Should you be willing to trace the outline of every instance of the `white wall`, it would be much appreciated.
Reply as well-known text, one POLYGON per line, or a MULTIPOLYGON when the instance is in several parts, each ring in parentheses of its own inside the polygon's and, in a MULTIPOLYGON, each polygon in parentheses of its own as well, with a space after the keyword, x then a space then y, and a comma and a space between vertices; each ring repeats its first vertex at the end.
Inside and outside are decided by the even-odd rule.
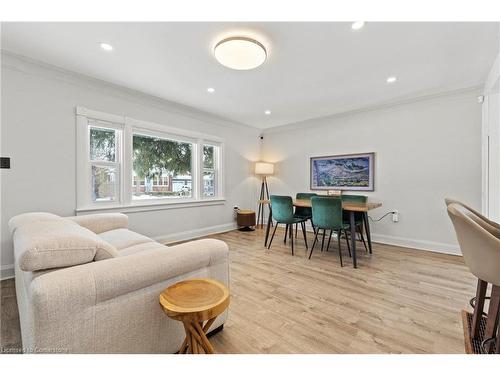
POLYGON ((146 235, 166 239, 178 239, 230 228, 234 225, 232 206, 254 207, 258 181, 252 174, 252 162, 259 158, 259 131, 242 125, 234 124, 205 113, 101 82, 38 64, 6 54, 2 54, 1 141, 1 155, 11 157, 11 170, 1 169, 1 263, 3 276, 9 276, 14 259, 11 238, 6 224, 12 216, 29 211, 47 211, 65 216, 74 215, 76 206, 75 143, 76 120, 74 107, 82 106, 92 109, 214 135, 225 138, 226 174, 226 204, 212 206, 170 209, 129 214, 131 228, 146 235))
MULTIPOLYGON (((487 77, 483 91, 484 98, 483 111, 482 143, 483 153, 483 186, 482 205, 483 213, 493 220, 500 221, 500 53, 499 53, 487 77)), ((500 40, 500 30, 499 32, 499 42, 500 40)), ((498 49, 500 50, 500 44, 498 49)))
POLYGON ((263 160, 278 162, 276 176, 269 179, 270 194, 292 194, 309 191, 309 157, 316 156, 370 152, 375 152, 375 191, 367 193, 371 200, 382 202, 384 206, 369 213, 376 219, 393 208, 400 211, 399 223, 392 223, 390 216, 380 222, 372 224, 373 239, 383 242, 442 252, 459 253, 455 235, 445 209, 444 198, 450 197, 462 200, 477 208, 481 207, 481 106, 477 100, 478 90, 462 92, 354 114, 314 120, 269 130, 264 134, 263 160))

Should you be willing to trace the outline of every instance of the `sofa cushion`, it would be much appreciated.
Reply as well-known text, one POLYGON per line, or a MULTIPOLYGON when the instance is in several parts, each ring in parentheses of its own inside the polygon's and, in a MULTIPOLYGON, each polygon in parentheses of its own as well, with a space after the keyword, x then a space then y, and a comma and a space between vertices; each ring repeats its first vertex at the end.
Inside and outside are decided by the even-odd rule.
POLYGON ((93 261, 97 253, 104 254, 117 254, 116 249, 93 232, 67 219, 60 218, 60 220, 44 221, 31 221, 17 227, 14 232, 15 251, 15 255, 21 270, 26 271, 34 271, 53 268, 64 267, 68 267, 93 261))
POLYGON ((10 219, 8 225, 12 235, 15 231, 15 230, 23 225, 34 222, 47 221, 63 220, 65 219, 54 214, 43 212, 29 212, 31 213, 26 213, 15 216, 10 219))
POLYGON ((121 228, 100 233, 98 236, 102 238, 105 241, 109 243, 113 246, 118 250, 121 250, 125 248, 144 243, 149 242, 155 242, 154 240, 138 233, 128 230, 130 229, 121 228))
POLYGON ((127 215, 120 213, 102 213, 100 214, 94 214, 79 216, 69 217, 69 219, 86 228, 92 231, 97 234, 115 229, 128 227, 128 219, 127 215))
POLYGON ((157 242, 146 242, 139 244, 135 245, 121 249, 118 252, 120 257, 138 253, 140 252, 154 250, 158 249, 162 249, 166 250, 168 247, 165 245, 161 244, 157 242))

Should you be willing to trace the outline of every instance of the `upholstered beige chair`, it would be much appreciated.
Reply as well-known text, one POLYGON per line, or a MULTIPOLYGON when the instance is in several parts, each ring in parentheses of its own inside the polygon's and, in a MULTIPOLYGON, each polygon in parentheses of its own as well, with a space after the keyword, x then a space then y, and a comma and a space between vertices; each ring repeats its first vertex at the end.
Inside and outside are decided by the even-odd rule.
MULTIPOLYGON (((494 234, 498 238, 500 238, 500 224, 493 221, 484 216, 476 210, 467 205, 460 201, 449 198, 445 198, 446 207, 453 203, 460 205, 465 208, 473 214, 478 218, 481 219, 477 224, 482 225, 483 222, 489 225, 489 227, 487 226, 484 228, 494 234)), ((474 216, 470 217, 474 220, 474 216)))
MULTIPOLYGON (((480 320, 484 307, 484 302, 488 283, 492 284, 492 289, 486 329, 484 337, 488 339, 496 337, 497 335, 500 301, 500 237, 496 236, 499 231, 496 223, 484 220, 465 205, 458 202, 448 202, 447 210, 455 229, 458 240, 465 262, 469 269, 478 279, 478 283, 472 325, 472 337, 476 338, 478 334, 480 320)), ((496 351, 499 352, 500 342, 500 335, 497 340, 496 351)), ((487 344, 487 351, 491 347, 487 344)))

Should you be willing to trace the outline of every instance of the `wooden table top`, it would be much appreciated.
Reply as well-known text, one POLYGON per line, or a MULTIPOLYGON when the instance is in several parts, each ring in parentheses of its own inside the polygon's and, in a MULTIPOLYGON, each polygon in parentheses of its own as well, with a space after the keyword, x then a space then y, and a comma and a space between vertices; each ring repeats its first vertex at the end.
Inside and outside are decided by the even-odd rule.
MULTIPOLYGON (((365 212, 382 206, 382 203, 376 202, 356 203, 358 202, 344 202, 343 200, 342 205, 343 210, 359 212, 365 212)), ((311 208, 311 201, 308 199, 297 199, 293 201, 293 205, 297 207, 304 207, 311 208)), ((270 203, 270 200, 259 200, 259 203, 268 204, 270 203)))
MULTIPOLYGON (((374 202, 359 203, 357 202, 348 202, 342 201, 342 208, 343 210, 359 212, 365 212, 382 206, 382 203, 374 202)), ((293 201, 294 206, 299 207, 306 207, 311 208, 311 200, 307 199, 298 199, 293 201)))
POLYGON ((218 281, 211 279, 189 279, 172 285, 163 291, 160 295, 160 303, 168 317, 178 320, 186 320, 205 321, 221 314, 229 306, 229 292, 227 287, 218 281))

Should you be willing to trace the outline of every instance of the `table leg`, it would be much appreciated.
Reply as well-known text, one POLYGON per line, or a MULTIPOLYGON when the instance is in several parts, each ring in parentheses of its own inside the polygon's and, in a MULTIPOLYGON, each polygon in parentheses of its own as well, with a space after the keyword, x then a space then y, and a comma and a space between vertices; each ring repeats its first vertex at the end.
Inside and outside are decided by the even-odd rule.
POLYGON ((367 238, 368 243, 369 253, 372 254, 372 249, 371 234, 370 230, 368 214, 367 212, 363 212, 363 216, 367 238))
POLYGON ((272 220, 272 210, 270 204, 269 206, 269 215, 266 229, 265 242, 264 246, 267 247, 267 245, 269 234, 271 224, 272 220))
POLYGON ((353 267, 357 269, 356 245, 356 240, 355 233, 356 235, 355 228, 355 214, 354 210, 349 212, 350 222, 350 227, 352 251, 353 267))

